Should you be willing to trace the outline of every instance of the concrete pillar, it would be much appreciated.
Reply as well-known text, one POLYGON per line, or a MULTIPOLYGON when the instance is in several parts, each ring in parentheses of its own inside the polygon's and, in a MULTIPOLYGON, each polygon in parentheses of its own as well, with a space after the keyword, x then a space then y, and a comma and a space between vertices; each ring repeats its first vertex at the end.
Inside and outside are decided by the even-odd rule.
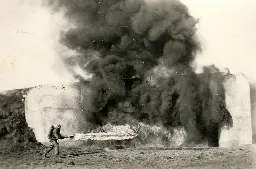
POLYGON ((252 120, 252 131, 253 143, 256 143, 256 80, 251 78, 250 85, 251 100, 251 104, 252 120))
POLYGON ((250 88, 248 80, 241 74, 236 74, 238 75, 232 75, 228 77, 224 84, 224 85, 226 92, 225 94, 226 98, 226 104, 227 108, 231 115, 233 120, 233 127, 229 128, 226 126, 220 129, 220 133, 219 144, 220 147, 233 147, 248 144, 252 144, 252 136, 251 115, 250 92, 250 88))
POLYGON ((62 125, 62 133, 66 135, 72 135, 78 132, 84 131, 86 124, 83 112, 81 110, 81 93, 80 88, 78 84, 67 84, 69 85, 51 86, 43 86, 34 88, 30 90, 27 94, 25 104, 26 109, 25 113, 28 126, 32 128, 35 134, 37 141, 42 142, 46 142, 48 141, 47 137, 48 131, 51 125, 55 126, 59 124, 62 125))

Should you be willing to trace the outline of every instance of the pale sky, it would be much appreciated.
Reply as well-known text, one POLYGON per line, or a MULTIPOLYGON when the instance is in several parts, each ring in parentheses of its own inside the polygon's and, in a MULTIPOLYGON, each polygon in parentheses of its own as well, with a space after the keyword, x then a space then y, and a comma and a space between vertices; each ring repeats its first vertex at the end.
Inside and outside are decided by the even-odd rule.
MULTIPOLYGON (((58 33, 63 22, 60 16, 54 16, 41 6, 39 0, 13 0, 9 1, 5 1, 0 1, 0 17, 1 25, 0 38, 1 42, 0 49, 0 90, 16 88, 28 87, 40 84, 51 83, 65 82, 73 80, 60 62, 58 51, 56 49, 58 42, 58 33)), ((213 63, 220 67, 228 67, 233 73, 241 72, 256 79, 256 17, 256 0, 181 0, 187 4, 192 15, 200 19, 198 27, 198 34, 203 45, 203 52, 199 55, 196 63, 199 65, 211 64, 213 63)))
POLYGON ((213 63, 220 67, 226 67, 230 69, 233 73, 241 72, 249 76, 256 78, 256 31, 256 0, 204 0, 200 0, 195 1, 191 0, 182 0, 188 5, 192 15, 200 19, 198 27, 198 33, 201 41, 203 45, 203 51, 198 58, 197 61, 198 64, 209 64, 213 63))

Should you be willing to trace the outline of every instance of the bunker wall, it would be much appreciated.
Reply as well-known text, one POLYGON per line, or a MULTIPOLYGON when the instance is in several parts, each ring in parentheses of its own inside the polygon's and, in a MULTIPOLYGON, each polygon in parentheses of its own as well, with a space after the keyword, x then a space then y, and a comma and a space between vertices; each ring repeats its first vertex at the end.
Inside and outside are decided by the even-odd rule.
POLYGON ((228 78, 224 83, 226 100, 226 106, 232 117, 233 123, 233 125, 230 129, 226 126, 220 129, 220 133, 219 144, 220 147, 233 147, 248 144, 252 144, 252 127, 251 123, 252 123, 251 113, 250 92, 250 88, 248 80, 243 76, 243 75, 239 74, 234 76, 233 75, 228 78))
POLYGON ((77 84, 68 84, 70 85, 52 86, 41 86, 31 89, 27 94, 25 104, 26 111, 25 116, 26 114, 26 120, 28 124, 33 130, 35 134, 37 141, 42 142, 46 142, 48 141, 47 137, 48 131, 51 125, 55 126, 59 124, 62 125, 62 130, 61 130, 64 135, 72 135, 78 132, 84 131, 85 123, 83 112, 81 108, 81 95, 80 86, 77 84))

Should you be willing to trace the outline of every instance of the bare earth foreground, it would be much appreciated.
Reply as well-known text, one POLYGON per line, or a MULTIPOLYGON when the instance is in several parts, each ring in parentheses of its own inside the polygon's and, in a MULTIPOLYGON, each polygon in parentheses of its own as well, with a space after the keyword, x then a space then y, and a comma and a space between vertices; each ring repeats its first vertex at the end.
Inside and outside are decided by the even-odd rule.
POLYGON ((199 169, 237 169, 256 168, 256 145, 251 145, 238 148, 228 149, 221 148, 201 149, 170 149, 144 148, 136 148, 120 149, 116 150, 107 148, 103 149, 89 148, 62 148, 61 156, 55 157, 54 155, 50 158, 43 158, 42 154, 44 146, 43 148, 25 150, 18 150, 10 152, 4 151, 0 152, 0 169, 11 168, 75 168, 102 169, 106 168, 123 169, 130 169, 134 168, 139 169, 145 168, 146 169, 154 168, 161 169, 167 168, 180 169, 178 168, 199 169))

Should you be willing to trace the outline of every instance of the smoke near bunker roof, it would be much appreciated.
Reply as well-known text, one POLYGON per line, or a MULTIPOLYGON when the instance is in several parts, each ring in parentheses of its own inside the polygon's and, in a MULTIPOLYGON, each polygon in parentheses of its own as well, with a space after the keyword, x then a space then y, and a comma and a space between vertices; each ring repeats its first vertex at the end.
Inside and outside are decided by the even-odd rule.
POLYGON ((93 73, 93 75, 90 85, 92 90, 90 99, 89 110, 93 116, 92 121, 101 124, 108 116, 108 112, 113 109, 117 109, 119 103, 129 99, 136 109, 136 118, 145 117, 151 123, 157 123, 159 120, 163 125, 172 126, 181 125, 185 127, 191 139, 197 139, 210 133, 205 133, 205 128, 210 130, 221 123, 224 115, 218 111, 211 111, 215 108, 225 111, 224 95, 219 93, 219 97, 214 97, 211 89, 213 84, 218 88, 217 92, 224 92, 222 84, 212 82, 213 76, 205 76, 210 78, 202 78, 197 76, 191 66, 195 58, 197 52, 200 51, 200 44, 197 39, 196 34, 196 25, 198 20, 191 16, 186 6, 177 0, 164 0, 151 2, 142 0, 49 0, 48 2, 51 8, 55 11, 63 11, 71 26, 68 29, 63 31, 60 38, 60 42, 70 49, 76 51, 76 55, 72 57, 65 57, 64 60, 71 69, 75 65, 79 65, 79 71, 72 71, 76 76, 83 80, 81 71, 93 73), (146 78, 151 75, 150 71, 163 64, 168 70, 172 70, 173 73, 163 79, 159 85, 155 86, 149 86, 142 81, 132 77, 138 76, 142 79, 146 78))

